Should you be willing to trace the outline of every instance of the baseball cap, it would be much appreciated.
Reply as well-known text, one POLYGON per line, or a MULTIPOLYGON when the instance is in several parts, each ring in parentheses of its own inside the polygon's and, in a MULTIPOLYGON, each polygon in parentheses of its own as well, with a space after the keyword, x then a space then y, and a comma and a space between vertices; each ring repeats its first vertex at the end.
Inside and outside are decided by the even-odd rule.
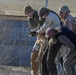
POLYGON ((67 6, 64 6, 60 7, 58 11, 61 12, 67 12, 65 11, 70 12, 69 7, 67 6))

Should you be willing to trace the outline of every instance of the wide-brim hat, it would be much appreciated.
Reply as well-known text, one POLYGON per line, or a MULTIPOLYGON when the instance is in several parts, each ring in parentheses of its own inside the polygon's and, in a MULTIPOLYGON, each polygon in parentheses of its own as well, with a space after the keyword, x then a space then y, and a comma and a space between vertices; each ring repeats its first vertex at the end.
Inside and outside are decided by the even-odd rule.
POLYGON ((33 10, 31 6, 28 5, 24 7, 24 12, 25 14, 29 13, 33 10))
POLYGON ((46 9, 48 8, 44 7, 41 7, 41 9, 40 7, 38 11, 39 19, 43 18, 41 17, 44 16, 45 12, 46 14, 46 9))

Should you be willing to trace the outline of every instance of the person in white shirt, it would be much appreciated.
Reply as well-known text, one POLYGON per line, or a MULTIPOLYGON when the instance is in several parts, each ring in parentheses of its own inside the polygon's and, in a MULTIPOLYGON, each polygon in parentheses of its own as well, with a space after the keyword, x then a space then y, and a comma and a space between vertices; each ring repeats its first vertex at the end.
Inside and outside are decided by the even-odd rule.
MULTIPOLYGON (((58 15, 53 11, 45 7, 43 7, 39 9, 38 14, 40 19, 45 18, 45 21, 41 28, 35 32, 31 32, 33 33, 40 34, 45 33, 46 29, 49 27, 54 28, 62 26, 61 25, 61 21, 58 15)), ((48 49, 47 50, 44 55, 42 61, 42 75, 49 75, 49 74, 53 75, 57 75, 57 71, 55 62, 54 62, 56 54, 57 53, 55 52, 55 54, 53 54, 54 56, 53 58, 52 56, 53 60, 49 58, 51 57, 48 56, 48 52, 49 54, 50 56, 50 54, 51 53, 53 52, 51 51, 55 51, 55 50, 52 49, 49 53, 48 49), (51 64, 53 63, 53 65, 51 64), (47 59, 47 58, 48 58, 49 59, 47 59), (50 60, 51 60, 51 61, 50 62, 50 60), (46 62, 47 61, 47 64, 46 62), (52 60, 52 63, 51 62, 52 60), (50 63, 50 64, 49 65, 49 63, 50 63)), ((57 47, 55 44, 55 49, 57 47)), ((54 49, 54 46, 53 47, 54 49)))

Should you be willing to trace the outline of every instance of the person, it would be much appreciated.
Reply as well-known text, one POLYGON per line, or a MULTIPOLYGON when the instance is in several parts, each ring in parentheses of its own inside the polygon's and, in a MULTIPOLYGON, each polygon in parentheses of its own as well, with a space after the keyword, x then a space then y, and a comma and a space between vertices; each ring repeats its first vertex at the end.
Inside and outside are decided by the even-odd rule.
MULTIPOLYGON (((70 10, 69 7, 65 5, 59 8, 58 12, 59 12, 59 14, 63 23, 63 26, 65 26, 72 30, 72 31, 76 32, 76 19, 70 14, 70 10)), ((63 50, 59 50, 62 51, 62 56, 64 57, 67 50, 67 47, 66 46, 62 46, 62 48, 63 50), (64 50, 65 49, 65 50, 64 50)), ((63 68, 63 62, 61 62, 63 68)), ((60 55, 59 53, 61 52, 58 53, 58 57, 60 55)), ((63 58, 62 59, 63 59, 63 58)))
MULTIPOLYGON (((46 30, 48 27, 55 28, 55 27, 60 27, 61 26, 61 21, 58 15, 53 11, 48 8, 45 7, 41 7, 38 12, 38 15, 39 15, 39 19, 42 19, 45 18, 45 22, 43 23, 42 27, 38 30, 36 31, 31 33, 35 33, 35 34, 42 34, 42 33, 45 33, 46 30)), ((43 59, 42 59, 42 75, 50 75, 51 74, 51 75, 57 75, 57 69, 56 69, 56 66, 54 60, 55 60, 56 52, 54 52, 54 54, 52 54, 52 57, 50 58, 50 56, 48 56, 48 54, 51 55, 52 52, 51 51, 56 51, 54 49, 57 48, 57 45, 55 45, 53 46, 51 51, 48 50, 48 46, 46 47, 46 51, 44 52, 43 59), (51 59, 51 58, 53 58, 51 59), (46 62, 46 61, 48 61, 46 62)))
POLYGON ((75 17, 73 17, 70 13, 70 11, 69 7, 64 5, 65 6, 60 7, 58 11, 60 16, 63 21, 63 26, 67 26, 67 27, 75 32, 76 32, 76 21, 75 17))
POLYGON ((76 55, 76 33, 75 33, 68 28, 67 27, 63 27, 59 28, 60 27, 56 28, 48 28, 46 31, 46 37, 48 37, 52 38, 57 42, 59 42, 63 45, 68 47, 68 50, 65 55, 65 60, 63 64, 64 64, 64 68, 65 72, 66 75, 76 75, 72 73, 74 72, 73 71, 72 68, 75 63, 76 65, 76 57, 75 59, 76 55))
MULTIPOLYGON (((31 73, 32 75, 38 75, 38 71, 39 71, 39 62, 37 60, 39 49, 41 49, 41 48, 43 49, 44 47, 43 47, 43 44, 46 45, 47 44, 47 40, 45 39, 45 37, 44 37, 45 35, 42 34, 39 35, 39 34, 37 35, 37 39, 33 47, 32 52, 31 52, 31 73), (43 38, 45 41, 42 40, 43 38), (41 43, 41 42, 43 42, 41 43), (42 43, 44 43, 42 44, 42 43), (46 43, 45 43, 46 42, 46 43)), ((24 13, 25 13, 25 15, 27 15, 28 18, 29 29, 30 29, 30 31, 37 30, 38 28, 40 28, 40 25, 42 25, 44 21, 44 19, 41 20, 39 20, 38 12, 35 10, 31 6, 28 5, 24 7, 24 13)), ((30 33, 29 34, 30 36, 35 36, 35 35, 31 35, 30 33)))

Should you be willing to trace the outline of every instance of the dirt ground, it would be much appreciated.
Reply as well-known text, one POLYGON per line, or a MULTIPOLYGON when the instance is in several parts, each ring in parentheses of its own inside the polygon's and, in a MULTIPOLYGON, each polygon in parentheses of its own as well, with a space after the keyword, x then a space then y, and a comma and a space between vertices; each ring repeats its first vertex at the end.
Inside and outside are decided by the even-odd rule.
POLYGON ((19 67, 7 66, 0 66, 0 75, 31 75, 30 72, 31 68, 29 67, 19 67))

